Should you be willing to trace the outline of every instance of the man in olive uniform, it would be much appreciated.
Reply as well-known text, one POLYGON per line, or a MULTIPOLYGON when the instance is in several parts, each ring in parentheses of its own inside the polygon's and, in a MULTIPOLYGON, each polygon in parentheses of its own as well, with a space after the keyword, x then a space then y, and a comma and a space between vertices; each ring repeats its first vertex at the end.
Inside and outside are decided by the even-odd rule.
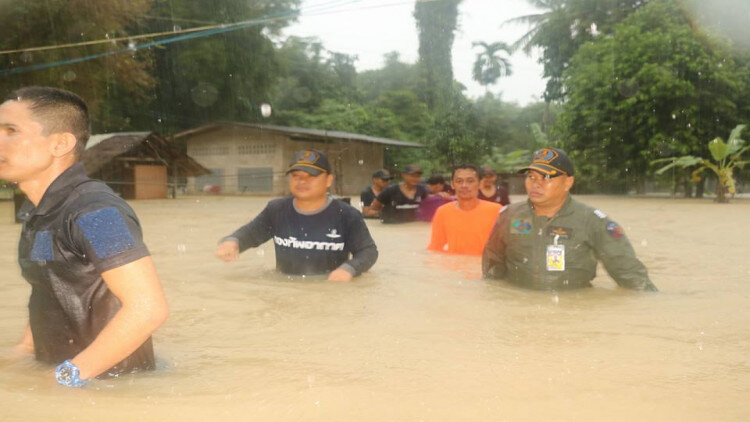
POLYGON ((529 201, 504 207, 483 253, 483 275, 488 278, 499 278, 523 287, 544 290, 559 290, 589 287, 596 274, 597 260, 601 260, 609 274, 620 286, 637 290, 658 291, 650 280, 645 267, 636 257, 635 252, 620 226, 600 210, 591 208, 573 199, 569 193, 574 183, 574 166, 564 151, 554 148, 545 148, 535 152, 531 164, 519 172, 526 174, 525 185, 529 201))

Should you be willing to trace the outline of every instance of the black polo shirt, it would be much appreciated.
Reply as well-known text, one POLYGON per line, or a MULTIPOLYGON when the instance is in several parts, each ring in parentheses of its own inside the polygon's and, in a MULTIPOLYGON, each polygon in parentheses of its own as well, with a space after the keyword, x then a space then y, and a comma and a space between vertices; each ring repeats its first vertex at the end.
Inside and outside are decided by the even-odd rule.
POLYGON ((277 269, 285 274, 302 275, 326 274, 338 268, 345 270, 356 276, 369 269, 377 261, 378 251, 360 212, 344 202, 330 198, 322 208, 314 212, 302 212, 295 207, 293 196, 271 200, 261 213, 249 223, 236 231, 227 238, 237 239, 241 252, 260 245, 270 239, 274 240, 277 269))
POLYGON ((428 196, 429 192, 426 186, 422 184, 417 185, 414 197, 410 198, 404 195, 400 188, 400 184, 393 184, 384 189, 376 198, 383 206, 381 213, 381 221, 384 223, 403 223, 417 221, 417 210, 422 200, 428 196))
MULTIPOLYGON (((82 164, 78 163, 65 171, 50 185, 36 208, 28 200, 21 209, 23 225, 19 247, 19 262, 24 277, 32 286, 29 308, 29 319, 37 359, 49 363, 58 363, 76 356, 93 341, 121 307, 119 300, 112 294, 100 274, 150 255, 142 240, 140 225, 133 210, 105 184, 88 178, 82 164)), ((103 375, 154 368, 154 356, 150 337, 138 350, 103 375)))

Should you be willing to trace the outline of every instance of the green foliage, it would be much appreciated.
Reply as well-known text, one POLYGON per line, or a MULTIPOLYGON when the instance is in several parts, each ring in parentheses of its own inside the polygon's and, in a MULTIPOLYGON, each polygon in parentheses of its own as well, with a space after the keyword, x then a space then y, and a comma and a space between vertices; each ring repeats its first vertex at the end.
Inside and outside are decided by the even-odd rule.
POLYGON ((498 55, 499 52, 504 52, 509 56, 511 53, 511 47, 507 44, 503 42, 497 42, 490 44, 483 42, 474 42, 473 46, 478 46, 484 49, 477 54, 472 73, 473 79, 483 86, 487 88, 491 85, 495 84, 500 77, 512 75, 512 67, 509 59, 498 55))
POLYGON ((698 183, 701 179, 701 174, 707 170, 711 170, 717 177, 719 181, 717 185, 717 202, 726 203, 736 192, 734 176, 734 170, 743 168, 750 160, 742 160, 742 155, 750 149, 746 141, 740 138, 741 133, 747 125, 738 125, 733 129, 727 142, 718 137, 708 143, 708 148, 714 161, 689 155, 675 158, 669 158, 654 160, 651 164, 669 163, 656 171, 656 175, 661 174, 674 167, 688 168, 698 165, 699 167, 692 171, 693 182, 698 183))
POLYGON ((603 189, 612 192, 624 192, 632 188, 642 193, 653 157, 677 154, 703 155, 705 148, 698 140, 727 129, 738 122, 738 105, 747 87, 739 76, 740 72, 727 51, 694 32, 675 1, 665 0, 650 3, 616 26, 613 35, 587 43, 578 50, 565 74, 565 88, 568 98, 554 132, 580 168, 577 179, 578 188, 585 190, 603 189))
POLYGON ((366 106, 350 103, 344 103, 331 99, 325 99, 318 108, 311 113, 301 110, 279 110, 275 122, 282 125, 311 128, 342 131, 396 139, 403 139, 402 133, 398 129, 396 117, 390 110, 373 106, 366 106))
MULTIPOLYGON (((270 102, 273 88, 278 79, 281 65, 277 57, 276 49, 266 34, 276 33, 294 19, 288 18, 268 21, 253 27, 168 45, 154 50, 157 82, 155 102, 150 105, 151 112, 136 117, 139 126, 158 129, 166 133, 186 129, 208 121, 223 120, 255 121, 260 119, 259 106, 265 102, 270 102)), ((272 2, 249 2, 241 0, 216 0, 208 8, 203 0, 157 0, 149 14, 151 19, 143 25, 143 32, 159 32, 172 30, 176 27, 186 27, 217 23, 241 22, 268 16, 283 16, 299 7, 299 0, 279 0, 272 2)))
POLYGON ((426 2, 416 2, 414 14, 419 36, 419 67, 422 78, 419 91, 430 109, 442 113, 451 107, 453 92, 453 75, 451 57, 451 51, 454 39, 458 16, 458 6, 462 0, 442 0, 426 2))
MULTIPOLYGON (((112 0, 104 7, 95 2, 81 0, 36 2, 30 1, 6 2, 0 10, 0 26, 3 30, 3 35, 0 39, 0 50, 11 50, 92 41, 107 37, 116 38, 137 32, 137 17, 146 14, 151 6, 152 0, 112 0)), ((95 130, 123 123, 123 119, 115 115, 121 104, 143 103, 149 100, 149 93, 155 82, 151 73, 152 57, 148 52, 137 51, 130 54, 112 55, 96 60, 3 76, 0 79, 0 88, 5 93, 22 86, 39 85, 58 87, 76 92, 89 103, 95 130)), ((61 48, 42 51, 16 53, 0 55, 0 68, 7 69, 61 62, 96 54, 103 54, 128 48, 126 42, 71 48, 61 48)))
POLYGON ((513 48, 522 48, 528 53, 534 47, 543 49, 541 61, 544 66, 544 76, 548 79, 544 97, 546 102, 564 100, 567 92, 563 88, 564 73, 573 57, 581 46, 599 37, 606 37, 615 32, 614 27, 625 18, 650 2, 650 0, 528 0, 536 9, 542 9, 541 13, 523 16, 506 21, 506 23, 513 23, 530 25, 531 29, 513 44, 513 48))
POLYGON ((532 154, 530 150, 517 150, 506 153, 502 153, 500 149, 496 147, 492 147, 491 155, 485 158, 483 165, 491 165, 494 169, 500 173, 515 173, 529 164, 529 158, 532 154))

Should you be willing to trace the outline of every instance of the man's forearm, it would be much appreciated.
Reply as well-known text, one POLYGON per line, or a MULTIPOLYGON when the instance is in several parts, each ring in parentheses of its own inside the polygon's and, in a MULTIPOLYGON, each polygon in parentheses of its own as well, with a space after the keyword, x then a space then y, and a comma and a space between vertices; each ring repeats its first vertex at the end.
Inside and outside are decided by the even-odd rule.
POLYGON ((375 217, 379 216, 380 212, 379 210, 375 210, 370 206, 364 206, 362 212, 364 216, 369 217, 375 217))
POLYGON ((93 378, 119 363, 137 350, 168 317, 168 307, 152 261, 149 256, 103 273, 102 277, 113 294, 120 300, 122 307, 108 323, 89 346, 71 360, 79 368, 81 380, 93 378))
POLYGON ((80 370, 81 379, 91 379, 101 374, 125 359, 146 342, 151 335, 166 319, 166 309, 160 306, 151 307, 155 304, 147 303, 134 306, 123 306, 89 346, 76 356, 72 361, 80 370))
POLYGON ((377 260, 378 256, 377 246, 373 244, 365 248, 364 248, 353 255, 352 259, 347 261, 339 267, 350 272, 352 268, 355 272, 351 275, 357 276, 371 268, 377 260))

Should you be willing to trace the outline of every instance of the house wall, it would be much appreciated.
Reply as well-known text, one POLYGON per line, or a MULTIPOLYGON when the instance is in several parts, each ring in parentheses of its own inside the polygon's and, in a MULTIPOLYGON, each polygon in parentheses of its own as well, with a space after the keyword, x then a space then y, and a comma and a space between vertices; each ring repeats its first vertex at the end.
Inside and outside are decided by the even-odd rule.
POLYGON ((134 199, 163 199, 167 198, 167 167, 162 165, 133 165, 134 199))
POLYGON ((358 195, 363 188, 371 183, 371 174, 383 166, 384 146, 380 144, 351 141, 314 142, 293 140, 284 134, 245 127, 229 127, 188 136, 186 140, 188 155, 205 167, 217 174, 195 178, 188 178, 188 191, 193 192, 202 192, 206 184, 217 184, 221 188, 213 190, 231 194, 253 194, 282 196, 289 193, 285 172, 289 162, 296 152, 303 149, 312 148, 322 150, 328 157, 337 179, 331 192, 340 195, 358 195), (267 181, 270 189, 260 190, 256 189, 267 181))
POLYGON ((188 189, 193 192, 202 191, 205 184, 219 185, 221 193, 247 193, 273 195, 281 195, 284 189, 285 180, 283 171, 283 145, 288 139, 275 133, 252 128, 230 127, 192 135, 186 142, 188 155, 205 167, 217 173, 199 178, 188 178, 188 189), (252 170, 270 169, 270 174, 255 175, 252 170))

